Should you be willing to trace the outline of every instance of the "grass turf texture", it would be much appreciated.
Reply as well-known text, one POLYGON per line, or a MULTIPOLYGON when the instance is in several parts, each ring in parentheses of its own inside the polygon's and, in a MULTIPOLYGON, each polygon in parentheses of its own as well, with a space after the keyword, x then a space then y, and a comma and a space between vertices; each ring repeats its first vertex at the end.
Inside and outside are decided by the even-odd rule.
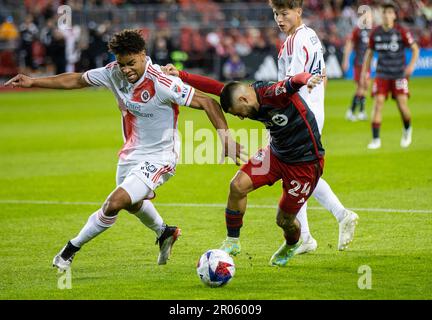
MULTIPOLYGON (((332 215, 324 210, 309 210, 310 228, 319 245, 316 253, 295 257, 285 269, 268 267, 268 260, 283 241, 282 233, 275 223, 275 208, 251 208, 247 210, 241 234, 242 252, 236 259, 236 276, 226 287, 215 289, 206 288, 198 279, 195 268, 199 256, 208 249, 217 248, 225 237, 224 209, 230 180, 237 170, 235 165, 178 165, 176 176, 160 188, 155 203, 167 223, 180 225, 184 234, 174 247, 172 258, 166 266, 157 266, 158 247, 154 245, 154 235, 134 217, 123 212, 114 227, 86 245, 76 257, 72 271, 72 290, 58 290, 57 285, 59 275, 51 266, 52 259, 65 243, 77 233, 98 205, 86 204, 59 204, 5 203, 4 200, 40 200, 101 203, 115 186, 116 154, 122 143, 119 114, 111 93, 101 90, 85 90, 69 92, 49 91, 0 94, 0 197, 1 202, 0 220, 0 299, 432 299, 432 215, 428 213, 413 213, 362 211, 354 242, 346 252, 337 252, 338 225, 332 215), (372 290, 360 290, 357 285, 360 276, 358 268, 367 264, 372 270, 372 290), (221 207, 173 207, 158 205, 172 203, 220 203, 221 207)), ((365 150, 371 136, 369 122, 348 123, 343 119, 352 97, 353 83, 346 81, 330 81, 326 101, 326 122, 323 142, 327 152, 324 176, 346 207, 430 210, 432 206, 432 126, 430 79, 413 79, 410 84, 411 94, 410 107, 413 114, 413 145, 405 151, 399 147, 402 125, 397 109, 391 100, 386 104, 382 129, 382 149, 375 151, 365 150)), ((280 183, 249 194, 249 205, 276 205, 281 193, 280 183)), ((183 131, 185 121, 193 121, 195 128, 210 127, 204 112, 182 108, 178 125, 183 131)), ((260 124, 247 120, 243 121, 227 116, 231 128, 263 128, 260 124)), ((310 200, 308 206, 317 207, 316 200, 310 200)), ((367 106, 369 112, 372 103, 369 98, 367 106)))

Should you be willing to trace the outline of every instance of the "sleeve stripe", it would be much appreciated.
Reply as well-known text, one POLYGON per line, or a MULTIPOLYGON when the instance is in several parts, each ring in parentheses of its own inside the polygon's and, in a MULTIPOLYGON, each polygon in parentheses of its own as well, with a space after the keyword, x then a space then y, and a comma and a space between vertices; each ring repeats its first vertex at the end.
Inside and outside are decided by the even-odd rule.
POLYGON ((189 106, 191 103, 193 98, 194 92, 195 94, 195 90, 192 86, 191 89, 192 90, 190 90, 186 100, 186 106, 189 106), (190 98, 190 102, 189 100, 190 98))
POLYGON ((88 71, 84 73, 83 76, 84 80, 88 83, 93 86, 98 86, 97 84, 90 79, 89 73, 88 71))

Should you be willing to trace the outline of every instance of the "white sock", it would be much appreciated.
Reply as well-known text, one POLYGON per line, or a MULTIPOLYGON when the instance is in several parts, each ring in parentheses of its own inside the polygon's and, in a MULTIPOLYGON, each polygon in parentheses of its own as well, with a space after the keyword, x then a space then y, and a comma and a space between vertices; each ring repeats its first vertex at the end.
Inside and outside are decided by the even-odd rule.
POLYGON ((338 222, 341 222, 344 217, 345 208, 342 204, 338 198, 334 193, 329 185, 324 179, 320 178, 314 191, 313 195, 320 204, 334 215, 338 222))
POLYGON ((141 222, 156 233, 159 238, 165 229, 165 225, 162 218, 150 200, 144 200, 142 206, 139 211, 134 214, 139 218, 141 222))
POLYGON ((114 224, 117 218, 117 215, 112 217, 105 216, 101 208, 94 213, 89 217, 87 222, 76 237, 69 241, 76 247, 80 247, 92 239, 106 230, 114 224))
POLYGON ((311 236, 308 223, 307 214, 307 203, 305 203, 302 207, 298 213, 296 217, 299 221, 301 226, 301 239, 305 242, 307 242, 311 236))

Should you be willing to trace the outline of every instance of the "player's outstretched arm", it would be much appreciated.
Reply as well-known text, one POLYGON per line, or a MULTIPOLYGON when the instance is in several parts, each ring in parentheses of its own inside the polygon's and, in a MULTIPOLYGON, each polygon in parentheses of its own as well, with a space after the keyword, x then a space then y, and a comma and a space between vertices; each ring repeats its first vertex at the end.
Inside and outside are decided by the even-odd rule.
POLYGON ((168 75, 175 76, 179 77, 182 81, 187 83, 193 87, 203 92, 215 95, 220 96, 221 93, 224 87, 224 83, 218 81, 211 78, 178 70, 174 65, 169 64, 161 68, 164 73, 168 75))
POLYGON ((61 89, 78 89, 90 86, 82 77, 82 73, 64 73, 54 76, 37 78, 33 78, 22 74, 19 74, 8 81, 3 85, 7 86, 25 88, 30 88, 34 87, 38 88, 61 89))
POLYGON ((419 57, 420 51, 419 46, 415 43, 414 42, 411 46, 412 52, 412 56, 410 61, 405 70, 405 75, 406 77, 410 77, 414 71, 415 67, 415 65, 419 57))
POLYGON ((360 79, 361 83, 364 87, 368 86, 366 85, 367 83, 368 71, 370 70, 373 53, 372 49, 368 48, 365 54, 364 61, 364 65, 363 63, 360 79))
POLYGON ((241 165, 239 160, 246 161, 247 159, 247 154, 244 150, 243 146, 234 141, 231 137, 225 117, 220 106, 216 101, 205 94, 196 90, 190 105, 192 108, 204 110, 215 129, 216 129, 224 147, 224 155, 229 157, 234 160, 237 165, 241 165))
POLYGON ((325 77, 321 75, 313 75, 309 73, 305 72, 297 74, 294 76, 290 77, 286 80, 286 87, 288 90, 287 94, 293 94, 299 91, 302 86, 306 85, 308 88, 309 92, 310 92, 317 86, 322 82, 325 77))
POLYGON ((344 73, 346 73, 349 68, 349 60, 351 53, 353 49, 353 43, 351 39, 348 39, 344 47, 343 57, 342 68, 344 73))

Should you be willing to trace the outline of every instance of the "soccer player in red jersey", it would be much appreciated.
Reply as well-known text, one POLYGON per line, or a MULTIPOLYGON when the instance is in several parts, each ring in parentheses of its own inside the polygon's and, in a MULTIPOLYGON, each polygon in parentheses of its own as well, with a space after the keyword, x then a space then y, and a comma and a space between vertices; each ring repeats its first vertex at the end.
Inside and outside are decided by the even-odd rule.
POLYGON ((262 122, 270 133, 270 144, 261 150, 244 165, 240 169, 231 181, 227 206, 225 212, 227 231, 227 238, 223 243, 221 249, 235 256, 241 251, 239 238, 247 203, 247 194, 265 185, 272 185, 282 179, 283 185, 282 195, 279 204, 276 221, 278 226, 283 229, 285 240, 281 247, 273 255, 270 260, 270 266, 285 266, 294 255, 302 242, 300 238, 301 226, 296 216, 313 191, 323 171, 324 159, 324 150, 321 143, 321 134, 314 114, 298 93, 301 87, 306 86, 311 90, 321 84, 323 78, 320 74, 314 76, 309 73, 301 73, 276 83, 268 82, 256 82, 250 85, 239 82, 231 82, 225 85, 213 79, 176 70, 171 66, 167 66, 166 70, 169 74, 178 76, 185 82, 202 91, 220 96, 221 105, 224 111, 243 119, 247 118, 262 122))
POLYGON ((354 57, 354 64, 353 68, 354 72, 354 80, 356 84, 356 91, 352 101, 351 107, 346 111, 346 119, 352 121, 360 120, 362 121, 367 120, 367 116, 365 110, 366 95, 370 82, 370 70, 368 71, 368 75, 366 83, 361 83, 360 78, 365 55, 368 48, 371 28, 373 24, 371 11, 366 11, 365 15, 359 23, 363 25, 354 28, 347 40, 345 45, 342 66, 343 71, 346 73, 349 67, 351 53, 354 49, 355 54, 354 57), (357 107, 359 111, 358 115, 356 115, 357 107))
POLYGON ((362 71, 361 79, 362 83, 366 83, 367 79, 367 73, 370 68, 373 52, 378 52, 377 74, 373 84, 372 95, 375 99, 375 102, 372 119, 372 132, 373 138, 371 142, 368 146, 369 149, 377 149, 381 147, 380 130, 382 119, 382 110, 389 92, 396 101, 402 117, 404 127, 401 141, 400 143, 401 147, 406 148, 411 144, 412 136, 411 115, 408 105, 409 90, 408 87, 408 80, 414 70, 415 64, 419 55, 419 48, 409 31, 396 23, 397 17, 397 5, 393 2, 385 2, 382 6, 382 15, 383 21, 382 25, 375 28, 371 33, 369 47, 365 55, 365 60, 362 71), (412 58, 407 66, 405 62, 405 48, 412 48, 412 58))

